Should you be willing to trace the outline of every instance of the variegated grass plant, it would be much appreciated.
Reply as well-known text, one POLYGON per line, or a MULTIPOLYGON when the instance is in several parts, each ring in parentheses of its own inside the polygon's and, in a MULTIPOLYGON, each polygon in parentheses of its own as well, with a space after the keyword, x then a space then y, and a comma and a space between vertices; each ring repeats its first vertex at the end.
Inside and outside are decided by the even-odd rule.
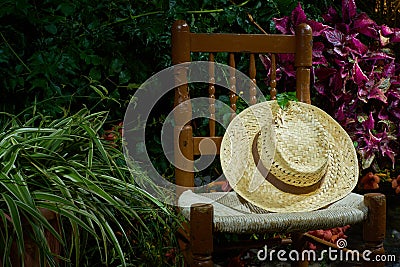
POLYGON ((29 235, 40 250, 40 264, 76 266, 110 265, 115 266, 137 266, 139 262, 146 265, 146 261, 154 265, 164 265, 168 263, 164 256, 174 244, 172 227, 178 222, 173 212, 137 186, 134 181, 134 175, 140 175, 143 180, 147 176, 138 169, 135 173, 130 173, 126 166, 123 153, 110 143, 100 138, 99 133, 107 116, 106 112, 91 114, 85 109, 73 115, 56 120, 38 115, 23 120, 9 114, 10 120, 0 126, 0 256, 4 266, 11 264, 10 255, 16 246, 19 258, 23 259, 25 255, 24 236, 29 235), (61 243, 61 255, 53 255, 46 244, 45 230, 50 232, 61 243), (40 209, 46 209, 57 213, 60 231, 56 231, 48 222, 42 214, 40 209), (29 225, 27 229, 25 222, 29 225))

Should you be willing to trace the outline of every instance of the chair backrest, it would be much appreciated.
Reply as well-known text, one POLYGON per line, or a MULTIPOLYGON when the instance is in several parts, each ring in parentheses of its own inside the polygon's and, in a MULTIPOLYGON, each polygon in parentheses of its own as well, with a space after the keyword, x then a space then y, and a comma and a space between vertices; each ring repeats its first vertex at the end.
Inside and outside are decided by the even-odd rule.
MULTIPOLYGON (((310 69, 312 65, 312 32, 310 26, 302 23, 295 28, 295 35, 271 34, 238 34, 216 33, 191 33, 187 23, 181 19, 173 23, 172 34, 172 64, 177 64, 191 61, 191 52, 209 52, 209 61, 214 61, 215 53, 225 52, 229 53, 229 66, 235 67, 235 53, 244 53, 249 54, 249 78, 256 83, 256 68, 255 55, 271 53, 270 88, 271 99, 276 99, 276 73, 275 54, 294 54, 294 67, 296 71, 296 97, 303 102, 310 103, 310 69)), ((176 87, 174 104, 176 108, 174 112, 175 126, 175 153, 174 158, 176 167, 175 172, 176 184, 181 186, 194 187, 194 166, 193 161, 196 155, 218 154, 223 136, 216 136, 215 125, 215 90, 212 66, 209 71, 210 75, 210 81, 207 94, 210 99, 209 104, 210 117, 209 122, 209 136, 193 136, 193 129, 191 124, 192 112, 190 101, 184 102, 190 99, 188 83, 176 87), (213 142, 215 146, 202 146, 200 154, 200 142, 206 139, 213 142)), ((234 73, 232 71, 230 79, 230 105, 235 113, 237 100, 234 73)), ((177 82, 185 81, 187 73, 183 70, 176 74, 177 82)), ((248 88, 250 96, 250 104, 255 104, 255 91, 252 87, 248 88)))

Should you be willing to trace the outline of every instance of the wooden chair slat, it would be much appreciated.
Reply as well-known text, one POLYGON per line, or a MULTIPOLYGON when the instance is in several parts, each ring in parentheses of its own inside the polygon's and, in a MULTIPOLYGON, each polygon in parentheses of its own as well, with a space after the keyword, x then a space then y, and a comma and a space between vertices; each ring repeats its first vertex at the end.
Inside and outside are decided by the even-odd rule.
POLYGON ((273 34, 267 36, 264 34, 218 34, 196 33, 190 33, 190 44, 192 52, 211 52, 254 53, 262 53, 266 51, 277 53, 294 53, 296 48, 296 43, 292 36, 289 35, 273 34))
POLYGON ((257 101, 256 96, 257 91, 256 88, 256 70, 255 57, 254 53, 252 53, 250 54, 249 65, 249 77, 253 83, 253 84, 250 85, 249 92, 249 99, 250 105, 254 105, 257 101))
POLYGON ((231 115, 230 119, 232 120, 235 117, 236 113, 236 103, 237 99, 236 92, 236 78, 235 74, 236 70, 235 69, 236 65, 235 60, 235 55, 234 53, 230 53, 229 56, 229 66, 231 67, 229 73, 230 71, 230 76, 229 80, 230 90, 229 95, 231 111, 231 115))
POLYGON ((276 89, 277 82, 276 81, 276 61, 275 54, 271 54, 271 66, 270 83, 270 88, 271 86, 270 93, 271 99, 274 100, 276 99, 277 90, 276 89))
MULTIPOLYGON (((215 136, 215 67, 212 63, 209 66, 209 110, 210 114, 209 123, 209 128, 210 136, 215 136)), ((209 57, 209 61, 211 62, 215 62, 214 54, 210 52, 209 57)))

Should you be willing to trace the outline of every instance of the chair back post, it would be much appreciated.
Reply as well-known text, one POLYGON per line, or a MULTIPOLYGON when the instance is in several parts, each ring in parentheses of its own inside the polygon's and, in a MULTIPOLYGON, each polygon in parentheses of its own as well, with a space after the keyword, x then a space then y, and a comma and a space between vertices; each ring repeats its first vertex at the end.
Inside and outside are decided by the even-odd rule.
POLYGON ((312 62, 312 47, 313 43, 312 30, 310 26, 304 23, 301 23, 296 28, 296 51, 295 56, 296 78, 296 95, 299 101, 311 104, 310 91, 310 81, 312 62))
MULTIPOLYGON (((193 138, 192 127, 190 123, 192 119, 192 108, 190 100, 189 90, 187 82, 187 74, 188 68, 184 66, 175 67, 174 70, 175 85, 178 85, 175 89, 174 108, 174 118, 175 122, 174 137, 174 152, 175 167, 176 165, 175 172, 176 184, 181 186, 194 187, 194 168, 193 161, 194 157, 193 152, 193 138)), ((190 62, 190 29, 186 22, 182 20, 178 20, 173 24, 172 33, 172 62, 174 65, 187 62, 190 62)))

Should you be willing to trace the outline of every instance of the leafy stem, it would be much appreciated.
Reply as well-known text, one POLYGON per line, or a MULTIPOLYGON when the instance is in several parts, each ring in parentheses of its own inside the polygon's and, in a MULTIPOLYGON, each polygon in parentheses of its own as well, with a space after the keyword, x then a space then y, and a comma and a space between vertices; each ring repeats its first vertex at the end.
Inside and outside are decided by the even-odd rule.
POLYGON ((139 18, 147 16, 160 14, 164 14, 164 11, 151 11, 153 12, 148 12, 133 16, 132 15, 129 17, 114 21, 114 22, 104 25, 107 26, 108 26, 125 22, 130 20, 134 20, 139 18))
MULTIPOLYGON (((135 20, 142 17, 149 16, 153 15, 164 14, 165 12, 161 10, 157 11, 155 11, 143 13, 135 16, 131 15, 130 17, 124 18, 107 24, 104 26, 109 26, 117 24, 123 23, 130 20, 135 20)), ((222 8, 218 9, 206 10, 195 10, 183 11, 177 13, 196 14, 215 13, 223 12, 226 10, 222 8)), ((232 1, 231 1, 233 5, 237 7, 241 7, 245 5, 251 1, 247 0, 239 4, 236 4, 232 1)))
POLYGON ((21 63, 29 72, 30 74, 31 72, 31 70, 24 62, 15 51, 8 42, 7 40, 1 32, 0 33, 0 34, 3 40, 9 48, 11 51, 21 63))
MULTIPOLYGON (((186 11, 185 11, 181 13, 195 14, 212 13, 216 13, 225 11, 225 9, 221 8, 220 9, 208 10, 202 10, 186 11)), ((231 2, 234 6, 239 7, 241 7, 247 4, 250 0, 247 0, 239 4, 235 4, 232 0, 231 2)))

